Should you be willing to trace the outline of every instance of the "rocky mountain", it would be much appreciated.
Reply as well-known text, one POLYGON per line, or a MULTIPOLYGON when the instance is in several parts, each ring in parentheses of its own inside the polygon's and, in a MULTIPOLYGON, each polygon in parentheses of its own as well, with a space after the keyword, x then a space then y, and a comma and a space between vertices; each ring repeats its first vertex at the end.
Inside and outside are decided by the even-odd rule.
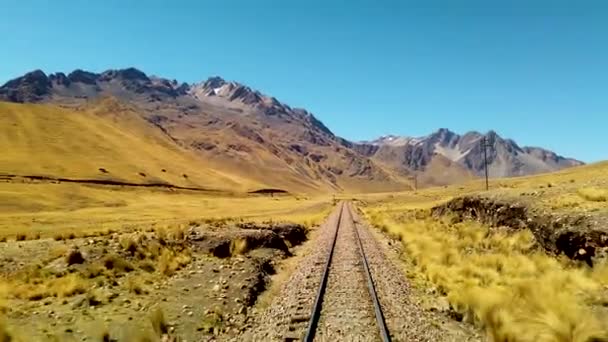
POLYGON ((462 135, 457 134, 447 129, 443 128, 427 136, 415 138, 409 137, 401 137, 390 135, 381 137, 373 141, 363 142, 355 146, 356 150, 378 162, 386 164, 403 172, 415 171, 424 173, 436 158, 448 160, 460 169, 454 171, 460 173, 467 171, 476 176, 482 176, 484 172, 484 137, 486 142, 486 150, 489 168, 489 176, 494 177, 501 177, 520 176, 553 171, 568 167, 583 165, 580 161, 560 156, 553 152, 537 147, 521 147, 513 140, 503 138, 493 131, 484 134, 477 132, 469 132, 462 135))
POLYGON ((336 136, 308 111, 291 107, 244 85, 214 77, 197 84, 187 84, 148 75, 133 68, 95 73, 77 70, 68 74, 56 73, 47 75, 39 69, 8 82, 0 88, 0 100, 23 103, 39 103, 74 108, 89 108, 105 98, 111 97, 132 108, 129 112, 137 113, 154 129, 159 130, 176 144, 193 152, 204 161, 205 165, 254 182, 248 182, 299 192, 356 191, 383 191, 409 189, 408 181, 354 150, 352 144, 336 136))
POLYGON ((94 105, 104 98, 113 98, 131 109, 121 111, 137 113, 154 129, 159 131, 180 147, 194 153, 210 167, 250 181, 244 183, 305 192, 325 191, 384 191, 409 189, 413 176, 417 177, 419 185, 443 185, 462 181, 483 175, 484 167, 482 140, 486 137, 490 176, 495 177, 517 176, 553 171, 567 167, 581 165, 579 161, 563 157, 542 148, 520 146, 510 139, 505 139, 492 131, 485 134, 471 131, 461 136, 445 128, 422 138, 385 136, 373 141, 356 143, 338 137, 312 114, 304 109, 294 108, 243 84, 227 81, 219 77, 212 77, 200 83, 188 84, 148 75, 134 67, 95 73, 77 69, 69 74, 57 73, 46 75, 43 71, 37 70, 10 81, 0 87, 0 101, 49 104, 73 108, 86 108, 94 105))

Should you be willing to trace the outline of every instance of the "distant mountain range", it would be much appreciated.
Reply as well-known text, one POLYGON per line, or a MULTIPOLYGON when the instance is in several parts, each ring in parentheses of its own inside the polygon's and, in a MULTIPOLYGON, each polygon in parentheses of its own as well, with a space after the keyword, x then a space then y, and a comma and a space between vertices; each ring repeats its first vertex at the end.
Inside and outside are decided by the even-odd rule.
MULTIPOLYGON (((152 76, 133 68, 95 73, 77 70, 68 74, 56 73, 48 75, 38 69, 0 86, 0 101, 53 105, 76 110, 93 109, 109 97, 113 100, 112 108, 121 111, 128 107, 128 112, 145 120, 147 127, 143 134, 162 134, 178 147, 185 150, 203 167, 211 168, 231 175, 232 179, 244 179, 242 187, 232 184, 229 188, 248 189, 253 184, 299 192, 360 191, 385 191, 410 189, 412 175, 416 174, 420 185, 440 185, 458 182, 480 176, 483 172, 483 155, 482 138, 486 136, 489 146, 487 150, 491 177, 515 176, 552 171, 583 164, 576 160, 562 157, 550 151, 540 148, 518 146, 514 141, 502 138, 492 131, 484 135, 472 131, 461 136, 446 129, 441 129, 425 137, 418 138, 387 136, 368 142, 352 142, 334 135, 330 129, 305 109, 292 108, 276 99, 236 82, 228 82, 219 77, 212 77, 202 83, 188 84, 152 76)), ((129 120, 114 115, 113 122, 128 131, 129 120)))
POLYGON ((503 138, 493 131, 483 134, 473 131, 460 135, 442 127, 437 131, 427 136, 415 138, 387 135, 370 142, 362 142, 357 145, 357 150, 364 155, 368 156, 406 172, 412 170, 422 170, 437 157, 444 158, 460 166, 478 176, 483 175, 485 171, 483 146, 485 141, 489 173, 494 177, 503 177, 520 176, 544 172, 549 172, 568 167, 584 164, 577 160, 560 156, 553 152, 539 147, 521 147, 513 140, 503 138))

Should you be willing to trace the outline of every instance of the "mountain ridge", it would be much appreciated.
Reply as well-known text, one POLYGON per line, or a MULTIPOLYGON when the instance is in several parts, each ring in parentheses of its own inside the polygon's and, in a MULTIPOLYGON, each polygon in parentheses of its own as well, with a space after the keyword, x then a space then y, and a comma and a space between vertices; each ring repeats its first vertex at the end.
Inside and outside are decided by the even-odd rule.
POLYGON ((584 163, 576 159, 563 157, 549 150, 540 147, 530 146, 519 146, 514 140, 501 137, 494 129, 484 133, 476 131, 469 131, 463 134, 456 133, 446 128, 441 128, 426 136, 416 137, 389 135, 382 136, 375 140, 359 142, 359 151, 365 155, 372 157, 379 154, 376 159, 381 160, 386 159, 381 150, 393 149, 406 155, 402 162, 402 166, 420 171, 427 165, 436 153, 454 162, 458 163, 480 177, 485 170, 483 155, 484 151, 483 146, 485 142, 489 168, 492 172, 494 177, 522 176, 542 172, 558 170, 567 167, 583 165, 584 163), (420 155, 416 158, 408 158, 408 154, 413 150, 420 155))
MULTIPOLYGON (((427 185, 439 185, 461 181, 479 176, 482 163, 478 141, 483 134, 471 131, 461 135, 443 128, 422 138, 386 136, 371 142, 353 142, 337 136, 320 120, 305 109, 295 108, 246 85, 214 76, 197 83, 185 83, 149 75, 135 68, 108 70, 98 73, 77 69, 67 74, 60 72, 47 75, 42 70, 35 70, 5 83, 0 89, 0 100, 27 103, 49 103, 76 108, 89 105, 99 98, 112 97, 135 106, 142 117, 172 139, 177 144, 195 152, 216 169, 222 169, 270 186, 292 188, 304 191, 391 191, 411 188, 411 176, 418 174, 429 180, 427 185)), ((494 152, 489 155, 494 176, 512 176, 557 170, 564 167, 580 165, 578 161, 560 156, 551 151, 535 147, 520 147, 512 140, 503 138, 492 131, 486 134, 496 139, 494 152)))

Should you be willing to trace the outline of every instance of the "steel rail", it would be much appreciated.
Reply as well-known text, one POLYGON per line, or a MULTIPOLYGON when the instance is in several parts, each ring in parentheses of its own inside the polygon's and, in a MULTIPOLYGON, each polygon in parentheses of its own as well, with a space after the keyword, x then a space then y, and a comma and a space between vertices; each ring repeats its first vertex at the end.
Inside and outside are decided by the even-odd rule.
MULTIPOLYGON (((391 340, 386 323, 378 297, 373 280, 366 255, 364 249, 358 230, 356 222, 355 223, 353 219, 353 224, 359 247, 360 254, 362 258, 363 264, 368 285, 368 289, 373 302, 376 320, 380 333, 383 342, 390 342, 391 340)), ((351 219, 352 217, 352 211, 351 213, 351 219)), ((350 211, 350 207, 348 210, 350 211)))
POLYGON ((311 316, 304 341, 309 342, 313 342, 316 332, 318 323, 321 313, 323 298, 325 293, 329 272, 330 265, 332 260, 337 238, 340 227, 341 222, 345 204, 341 202, 341 207, 337 223, 335 232, 325 267, 312 311, 311 316))

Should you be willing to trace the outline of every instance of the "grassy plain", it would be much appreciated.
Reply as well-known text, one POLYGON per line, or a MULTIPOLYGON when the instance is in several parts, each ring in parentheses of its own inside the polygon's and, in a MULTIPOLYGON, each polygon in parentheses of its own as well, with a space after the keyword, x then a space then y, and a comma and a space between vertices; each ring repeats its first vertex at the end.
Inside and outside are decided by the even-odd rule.
POLYGON ((19 234, 31 236, 51 237, 57 234, 79 234, 155 225, 174 225, 185 224, 193 220, 229 218, 241 218, 255 221, 274 220, 288 220, 306 224, 317 223, 328 213, 332 205, 331 197, 309 197, 285 195, 272 197, 265 195, 236 195, 228 193, 211 193, 193 191, 111 186, 96 186, 66 183, 0 183, 0 237, 12 238, 19 234))

